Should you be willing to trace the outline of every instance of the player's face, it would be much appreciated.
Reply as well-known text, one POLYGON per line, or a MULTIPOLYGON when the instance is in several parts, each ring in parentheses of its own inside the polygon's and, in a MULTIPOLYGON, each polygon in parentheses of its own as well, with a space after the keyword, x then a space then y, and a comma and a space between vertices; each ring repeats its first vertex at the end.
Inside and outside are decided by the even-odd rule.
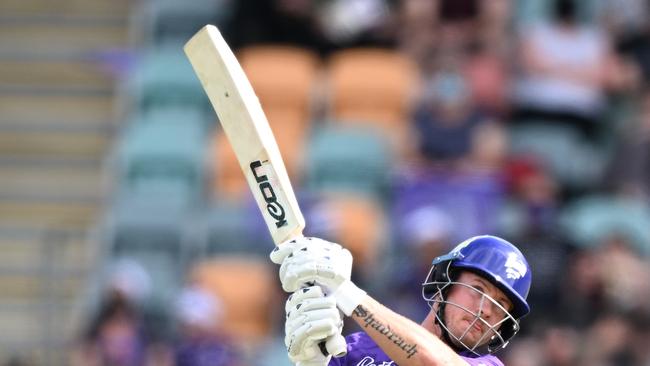
POLYGON ((447 299, 450 303, 445 308, 445 321, 451 333, 466 345, 472 347, 478 344, 484 344, 489 341, 506 315, 506 310, 510 311, 513 306, 511 302, 502 291, 485 279, 480 276, 470 272, 461 272, 456 284, 450 289, 447 299))

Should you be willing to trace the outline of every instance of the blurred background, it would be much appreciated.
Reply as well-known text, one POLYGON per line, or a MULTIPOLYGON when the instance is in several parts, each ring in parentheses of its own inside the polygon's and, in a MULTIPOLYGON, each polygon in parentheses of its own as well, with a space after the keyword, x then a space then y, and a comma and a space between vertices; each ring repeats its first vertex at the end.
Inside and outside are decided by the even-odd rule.
POLYGON ((277 139, 307 221, 306 233, 342 243, 355 254, 354 280, 380 301, 419 323, 429 309, 419 293, 432 258, 469 236, 487 233, 501 235, 519 246, 532 264, 534 282, 529 298, 532 309, 520 333, 501 354, 508 365, 650 365, 650 4, 644 0, 255 0, 0 0, 0 365, 289 365, 283 343, 284 299, 274 267, 266 257, 273 245, 213 112, 181 48, 191 35, 207 23, 218 25, 238 56, 259 97, 277 139))

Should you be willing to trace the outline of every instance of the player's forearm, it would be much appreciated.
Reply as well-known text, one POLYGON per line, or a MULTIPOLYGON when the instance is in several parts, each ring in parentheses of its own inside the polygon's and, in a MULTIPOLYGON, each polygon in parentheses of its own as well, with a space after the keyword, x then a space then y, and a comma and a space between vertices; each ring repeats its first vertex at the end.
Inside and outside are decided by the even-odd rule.
POLYGON ((418 324, 392 311, 367 295, 353 312, 352 317, 395 363, 401 366, 418 365, 428 366, 437 365, 466 365, 465 361, 433 334, 418 324))

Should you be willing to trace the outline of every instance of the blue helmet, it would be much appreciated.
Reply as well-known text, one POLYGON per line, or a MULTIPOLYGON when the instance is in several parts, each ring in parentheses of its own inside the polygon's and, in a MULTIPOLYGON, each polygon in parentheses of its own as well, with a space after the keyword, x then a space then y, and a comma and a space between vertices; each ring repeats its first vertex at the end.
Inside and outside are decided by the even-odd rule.
MULTIPOLYGON (((503 239, 493 236, 485 235, 473 237, 459 244, 447 254, 435 258, 432 263, 432 268, 423 286, 423 294, 427 301, 445 303, 445 293, 449 286, 455 283, 455 277, 459 270, 467 270, 482 276, 493 284, 505 294, 513 304, 513 308, 501 328, 498 339, 493 342, 491 348, 495 349, 505 347, 511 337, 515 335, 519 328, 518 320, 531 311, 526 299, 531 285, 532 277, 530 268, 524 256, 514 245, 503 239)), ((444 324, 444 320, 441 312, 439 321, 444 324)))

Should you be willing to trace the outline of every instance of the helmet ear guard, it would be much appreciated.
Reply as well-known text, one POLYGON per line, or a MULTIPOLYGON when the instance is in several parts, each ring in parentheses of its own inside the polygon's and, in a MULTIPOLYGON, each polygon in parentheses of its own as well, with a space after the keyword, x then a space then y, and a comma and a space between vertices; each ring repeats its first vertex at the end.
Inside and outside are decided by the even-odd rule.
POLYGON ((433 265, 423 285, 423 296, 427 299, 432 299, 438 292, 447 290, 450 283, 458 277, 456 273, 451 266, 451 260, 447 260, 433 265))

